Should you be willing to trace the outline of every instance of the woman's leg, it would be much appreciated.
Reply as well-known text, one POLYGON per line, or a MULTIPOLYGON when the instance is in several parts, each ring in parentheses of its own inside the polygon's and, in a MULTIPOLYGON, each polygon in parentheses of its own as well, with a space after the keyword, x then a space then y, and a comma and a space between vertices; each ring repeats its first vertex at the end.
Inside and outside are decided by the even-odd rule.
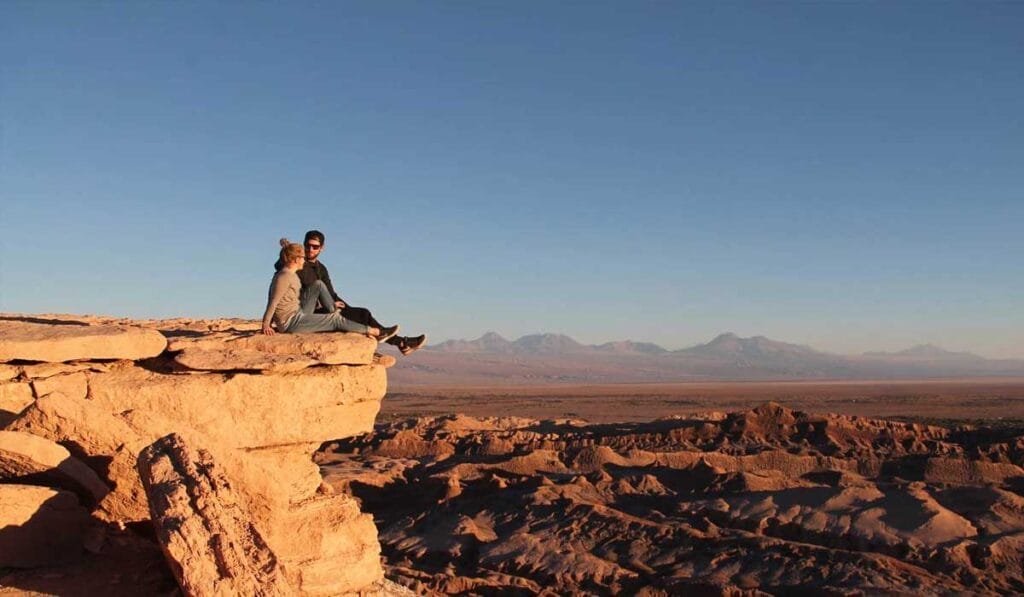
POLYGON ((336 311, 328 314, 302 313, 293 320, 285 331, 289 333, 305 333, 339 331, 353 332, 365 334, 369 332, 368 326, 347 320, 336 311))
POLYGON ((327 308, 329 313, 336 311, 333 298, 327 288, 324 282, 317 280, 314 284, 307 287, 302 290, 300 300, 300 308, 304 314, 314 314, 318 302, 327 308))

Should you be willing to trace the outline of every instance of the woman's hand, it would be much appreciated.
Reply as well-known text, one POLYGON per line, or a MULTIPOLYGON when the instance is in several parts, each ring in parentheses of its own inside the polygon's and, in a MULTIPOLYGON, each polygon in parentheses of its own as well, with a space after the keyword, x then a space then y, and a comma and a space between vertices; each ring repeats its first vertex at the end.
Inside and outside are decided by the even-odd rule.
POLYGON ((272 336, 276 334, 273 328, 269 325, 263 325, 262 328, 262 333, 268 336, 272 336))

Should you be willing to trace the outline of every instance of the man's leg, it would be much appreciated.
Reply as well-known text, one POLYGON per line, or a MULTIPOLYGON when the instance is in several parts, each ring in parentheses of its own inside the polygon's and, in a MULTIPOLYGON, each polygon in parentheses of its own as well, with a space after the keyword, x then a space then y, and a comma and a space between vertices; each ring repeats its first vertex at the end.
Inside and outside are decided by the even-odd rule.
MULTIPOLYGON (((376 327, 380 329, 387 327, 376 320, 368 309, 359 307, 355 307, 346 305, 340 312, 343 317, 352 321, 371 327, 376 327)), ((401 345, 403 336, 395 336, 385 341, 387 343, 397 347, 401 345)))

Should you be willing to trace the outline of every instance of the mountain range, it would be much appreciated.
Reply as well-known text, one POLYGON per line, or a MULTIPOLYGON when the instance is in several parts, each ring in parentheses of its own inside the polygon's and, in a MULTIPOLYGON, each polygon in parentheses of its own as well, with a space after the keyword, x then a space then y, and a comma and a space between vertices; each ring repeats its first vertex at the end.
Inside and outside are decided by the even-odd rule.
POLYGON ((893 379, 987 376, 1024 376, 1024 360, 989 359, 967 352, 952 352, 927 343, 896 352, 868 352, 858 355, 841 355, 820 351, 807 346, 770 339, 763 336, 741 337, 733 333, 722 333, 706 343, 677 350, 668 350, 656 344, 626 340, 593 345, 583 344, 566 335, 550 333, 532 334, 510 341, 493 331, 473 340, 448 340, 420 351, 415 358, 402 359, 392 372, 392 380, 398 384, 531 383, 567 382, 580 383, 628 383, 706 380, 893 379))

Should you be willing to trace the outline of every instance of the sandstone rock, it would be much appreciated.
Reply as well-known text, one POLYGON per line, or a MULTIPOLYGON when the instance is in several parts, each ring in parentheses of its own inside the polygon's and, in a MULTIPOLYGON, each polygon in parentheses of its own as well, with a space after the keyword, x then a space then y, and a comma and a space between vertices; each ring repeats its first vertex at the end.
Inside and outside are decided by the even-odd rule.
POLYGON ((149 519, 148 507, 136 469, 136 455, 148 442, 120 418, 91 401, 55 393, 37 400, 8 426, 10 431, 23 431, 47 438, 64 446, 81 459, 111 487, 108 494, 102 499, 95 513, 99 519, 112 522, 135 522, 149 519))
POLYGON ((385 368, 390 368, 396 364, 397 360, 394 356, 390 355, 378 354, 376 352, 373 356, 373 364, 381 366, 385 368))
POLYGON ((259 469, 272 472, 273 491, 286 496, 284 504, 303 502, 311 498, 325 487, 319 465, 313 461, 312 455, 319 447, 321 443, 310 443, 245 450, 237 452, 237 458, 249 468, 252 468, 251 475, 259 474, 259 469))
POLYGON ((379 564, 380 552, 376 528, 370 515, 361 513, 355 500, 347 495, 319 496, 291 507, 286 515, 276 517, 267 536, 268 542, 285 567, 285 571, 294 586, 304 595, 338 595, 355 592, 383 578, 383 573, 379 564))
MULTIPOLYGON (((30 432, 67 446, 76 454, 89 457, 86 462, 113 488, 100 504, 95 514, 100 519, 113 522, 137 522, 149 519, 148 505, 136 470, 136 455, 146 445, 162 435, 175 430, 193 442, 205 436, 209 449, 238 483, 237 487, 251 508, 268 513, 275 508, 287 508, 290 501, 301 501, 315 494, 322 482, 318 470, 310 456, 324 440, 314 436, 311 442, 256 449, 235 454, 228 442, 219 443, 210 435, 204 436, 180 418, 172 418, 175 409, 169 407, 166 413, 150 412, 137 408, 128 410, 118 417, 110 413, 117 411, 96 400, 71 399, 58 393, 38 400, 10 425, 11 430, 30 432)), ((256 429, 268 423, 255 420, 248 423, 256 429)), ((254 407, 251 412, 254 416, 266 412, 254 407)), ((202 412, 209 416, 217 415, 207 407, 202 412)), ((364 403, 370 407, 375 403, 364 403)))
POLYGON ((158 539, 183 590, 189 595, 296 595, 286 579, 276 557, 239 503, 232 486, 207 451, 190 447, 178 435, 172 434, 147 447, 139 456, 139 471, 148 495, 151 513, 158 539))
POLYGON ((53 393, 34 401, 7 429, 13 431, 23 431, 47 438, 68 448, 77 455, 112 456, 123 446, 143 443, 143 438, 137 434, 120 418, 114 416, 111 411, 91 400, 69 397, 59 393, 53 393))
POLYGON ((170 571, 165 558, 157 543, 132 532, 107 528, 100 553, 86 553, 83 558, 72 563, 33 569, 0 569, 0 597, 50 596, 77 597, 107 596, 112 597, 172 597, 180 595, 180 589, 170 571))
POLYGON ((157 320, 134 320, 134 324, 161 330, 169 339, 174 337, 203 335, 208 336, 218 332, 259 332, 261 328, 261 322, 257 320, 232 318, 210 319, 173 318, 157 320))
MULTIPOLYGON (((140 366, 132 362, 18 365, 16 375, 30 378, 17 389, 31 402, 7 429, 44 436, 78 456, 111 488, 91 513, 94 518, 114 524, 139 523, 152 519, 165 538, 165 550, 171 560, 182 562, 176 573, 187 593, 221 591, 225 594, 281 594, 294 589, 317 595, 376 592, 382 576, 379 546, 371 516, 361 514, 351 497, 336 495, 324 482, 311 456, 323 442, 370 431, 386 389, 385 361, 374 355, 375 341, 353 334, 278 335, 273 338, 234 331, 204 333, 202 321, 188 324, 196 330, 184 332, 165 322, 152 323, 174 338, 177 365, 165 357, 140 366), (162 500, 167 516, 155 512, 152 499, 162 500), (148 485, 139 477, 142 470, 153 476, 148 485), (159 481, 176 476, 191 481, 159 481), (192 452, 187 446, 203 446, 192 452)), ((124 324, 89 317, 89 326, 124 324)))
POLYGON ((300 443, 313 443, 365 433, 371 429, 386 387, 385 369, 374 366, 315 367, 295 373, 276 375, 235 374, 169 375, 155 373, 138 367, 91 376, 90 381, 90 402, 109 412, 131 413, 132 424, 137 432, 146 437, 159 437, 175 431, 182 426, 203 434, 215 443, 237 448, 248 448, 300 443))
POLYGON ((60 375, 88 370, 91 365, 83 363, 40 363, 36 364, 24 365, 20 369, 29 380, 50 378, 56 375, 60 375))
POLYGON ((300 355, 267 353, 249 349, 205 350, 201 349, 191 349, 184 351, 175 357, 175 361, 181 365, 193 370, 206 371, 240 371, 244 370, 263 371, 269 373, 284 373, 298 371, 317 364, 316 360, 300 355))
POLYGON ((60 393, 72 398, 76 398, 85 399, 88 394, 88 383, 86 374, 81 372, 71 374, 54 376, 43 379, 37 379, 30 381, 36 397, 42 397, 54 393, 60 393))
POLYGON ((45 438, 22 432, 8 431, 0 431, 0 479, 25 484, 41 485, 73 491, 88 503, 97 504, 110 490, 92 470, 79 460, 71 456, 67 449, 45 438))
MULTIPOLYGON (((272 355, 281 355, 295 357, 304 357, 318 363, 327 364, 367 365, 372 363, 373 353, 377 345, 376 341, 360 334, 339 333, 279 334, 272 336, 260 334, 225 333, 206 336, 173 338, 168 347, 171 352, 182 351, 185 360, 192 359, 186 353, 213 351, 229 354, 236 352, 247 359, 251 358, 250 351, 272 355)), ((226 356, 224 366, 230 365, 230 360, 226 356)), ((240 369, 243 367, 231 367, 231 369, 240 369)))
POLYGON ((158 331, 125 325, 83 325, 76 323, 62 323, 58 320, 42 323, 26 318, 6 317, 0 320, 0 362, 19 360, 51 362, 61 362, 96 359, 143 359, 159 355, 167 345, 166 340, 158 331))
MULTIPOLYGON (((278 512, 286 511, 292 498, 291 492, 302 488, 302 495, 312 495, 320 486, 321 480, 318 474, 312 479, 308 466, 301 466, 302 459, 290 459, 279 462, 269 456, 265 459, 253 458, 249 453, 220 445, 210 444, 207 450, 231 481, 241 504, 257 519, 266 519, 278 512)), ((117 523, 142 522, 150 519, 150 512, 145 491, 137 472, 138 448, 124 446, 114 454, 107 467, 107 477, 115 486, 92 514, 100 520, 117 523)), ((198 445, 204 436, 182 426, 178 434, 191 444, 198 445)), ((310 461, 307 451, 305 460, 310 461)))
POLYGON ((150 520, 150 513, 146 495, 137 471, 137 450, 124 446, 114 453, 106 469, 106 475, 113 488, 98 505, 92 514, 99 520, 115 523, 135 523, 150 520))
POLYGON ((82 555, 82 539, 88 524, 88 514, 72 493, 42 487, 13 485, 0 485, 0 567, 33 567, 60 564, 76 559, 82 555))
MULTIPOLYGON (((19 414, 29 406, 34 401, 35 397, 30 384, 26 382, 20 382, 6 383, 0 382, 0 417, 12 418, 19 414)), ((0 419, 0 426, 4 423, 4 419, 0 419)))
POLYGON ((0 364, 0 382, 7 381, 11 380, 17 377, 21 373, 20 368, 10 365, 4 364, 0 364))

